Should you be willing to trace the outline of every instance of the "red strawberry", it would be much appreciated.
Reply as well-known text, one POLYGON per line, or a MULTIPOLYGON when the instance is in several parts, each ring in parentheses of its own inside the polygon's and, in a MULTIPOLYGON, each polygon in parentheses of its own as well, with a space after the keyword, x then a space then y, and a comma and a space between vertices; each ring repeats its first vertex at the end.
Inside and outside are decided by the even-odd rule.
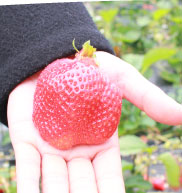
POLYGON ((161 178, 156 177, 152 179, 151 182, 153 186, 153 189, 156 190, 164 191, 165 189, 165 180, 161 178))
POLYGON ((122 98, 115 84, 111 83, 108 78, 101 73, 98 66, 95 61, 93 55, 96 49, 91 46, 89 41, 83 45, 83 49, 75 55, 73 59, 68 58, 58 59, 47 66, 41 73, 38 79, 34 98, 33 117, 33 121, 41 136, 41 137, 51 145, 58 149, 68 149, 77 145, 91 145, 104 143, 109 138, 113 135, 119 123, 121 112, 122 98))
POLYGON ((0 193, 3 193, 6 192, 2 189, 0 189, 0 193))

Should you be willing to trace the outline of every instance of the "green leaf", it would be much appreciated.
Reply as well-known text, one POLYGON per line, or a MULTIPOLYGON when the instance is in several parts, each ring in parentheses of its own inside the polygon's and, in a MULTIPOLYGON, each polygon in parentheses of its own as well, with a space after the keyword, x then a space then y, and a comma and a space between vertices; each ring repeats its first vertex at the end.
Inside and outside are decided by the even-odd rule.
POLYGON ((154 72, 153 69, 149 68, 145 73, 144 76, 145 78, 150 79, 152 76, 154 72))
POLYGON ((173 6, 171 1, 161 0, 157 3, 157 7, 163 9, 171 9, 172 7, 173 6))
POLYGON ((124 26, 126 25, 120 25, 117 30, 117 34, 116 32, 112 35, 115 35, 118 41, 122 41, 128 43, 132 43, 138 40, 142 34, 141 31, 141 29, 136 24, 134 25, 130 25, 124 26))
POLYGON ((137 128, 138 127, 138 123, 136 122, 131 122, 130 120, 126 120, 123 125, 123 126, 125 129, 126 130, 133 130, 137 128))
POLYGON ((148 51, 144 56, 143 62, 142 65, 142 73, 143 73, 154 63, 160 60, 164 60, 169 58, 177 52, 175 51, 177 50, 168 48, 164 48, 160 47, 162 48, 155 48, 148 51))
POLYGON ((6 178, 10 178, 10 174, 8 168, 1 168, 0 171, 0 176, 6 178))
POLYGON ((159 156, 159 160, 161 160, 164 165, 166 170, 167 180, 170 186, 174 188, 179 188, 180 186, 180 167, 176 160, 172 155, 171 153, 164 153, 159 156))
POLYGON ((171 20, 176 23, 178 24, 182 23, 182 17, 172 17, 171 20))
POLYGON ((179 84, 180 82, 180 78, 178 74, 167 72, 169 71, 162 71, 160 74, 160 75, 163 79, 167 81, 175 84, 179 84))
POLYGON ((150 22, 152 20, 147 16, 140 16, 142 17, 137 17, 137 24, 141 27, 147 26, 150 22))
POLYGON ((132 163, 125 160, 122 160, 122 168, 123 172, 127 170, 132 170, 133 168, 133 164, 132 163))
POLYGON ((176 93, 177 97, 176 95, 176 101, 181 104, 182 104, 182 87, 177 90, 177 95, 176 93))
POLYGON ((120 150, 121 154, 124 155, 131 155, 136 154, 143 151, 147 146, 139 137, 132 135, 125 135, 127 136, 123 136, 119 138, 120 150))
POLYGON ((17 186, 16 182, 12 181, 11 182, 11 183, 9 187, 9 189, 10 193, 16 193, 17 191, 17 186))
POLYGON ((140 122, 141 120, 141 125, 148 127, 154 127, 156 122, 146 115, 144 116, 142 116, 140 122))
POLYGON ((174 72, 175 70, 177 74, 180 74, 182 71, 182 64, 181 66, 182 62, 182 49, 177 49, 177 51, 175 55, 174 55, 170 58, 168 60, 169 63, 174 70, 174 72))
POLYGON ((138 188, 144 190, 148 190, 152 188, 152 185, 147 181, 145 181, 141 175, 136 175, 131 177, 130 177, 125 180, 125 186, 128 188, 138 188))
POLYGON ((120 34, 120 39, 124 42, 131 43, 135 42, 140 38, 141 34, 142 33, 138 30, 132 30, 128 31, 122 34, 120 34))
POLYGON ((100 15, 104 20, 105 22, 109 23, 113 21, 118 12, 118 9, 112 9, 108 10, 104 10, 100 11, 100 15))
POLYGON ((150 155, 157 150, 157 146, 150 146, 146 148, 145 147, 144 152, 146 152, 150 155))
POLYGON ((119 124, 118 129, 118 135, 119 137, 123 135, 124 135, 125 131, 126 132, 124 128, 119 124))
POLYGON ((145 36, 141 36, 141 41, 145 49, 146 47, 147 49, 148 50, 154 48, 156 46, 156 42, 154 41, 152 40, 154 39, 149 39, 149 38, 145 36))
POLYGON ((168 14, 170 10, 168 9, 160 9, 156 10, 153 14, 153 16, 154 20, 158 21, 159 20, 163 17, 168 14))
POLYGON ((122 56, 123 60, 124 60, 129 63, 133 65, 133 66, 139 70, 141 69, 144 56, 145 55, 135 54, 126 54, 122 56))
POLYGON ((3 134, 2 145, 4 146, 11 143, 10 136, 9 135, 9 131, 7 131, 3 134))
POLYGON ((10 193, 17 193, 17 187, 15 186, 10 186, 9 189, 10 193))

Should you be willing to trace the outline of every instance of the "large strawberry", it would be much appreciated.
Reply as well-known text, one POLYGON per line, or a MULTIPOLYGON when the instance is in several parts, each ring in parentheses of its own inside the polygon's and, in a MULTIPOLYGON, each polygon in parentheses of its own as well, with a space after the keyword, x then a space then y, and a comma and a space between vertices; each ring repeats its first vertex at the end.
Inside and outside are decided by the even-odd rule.
POLYGON ((122 99, 117 87, 105 76, 100 72, 99 67, 96 63, 94 57, 94 52, 97 50, 91 46, 89 40, 83 45, 83 49, 75 55, 73 59, 68 58, 58 59, 47 66, 41 73, 38 79, 34 97, 33 116, 33 121, 41 136, 41 137, 51 145, 58 149, 68 149, 77 145, 91 145, 104 143, 107 139, 111 137, 117 128, 120 119, 122 99))

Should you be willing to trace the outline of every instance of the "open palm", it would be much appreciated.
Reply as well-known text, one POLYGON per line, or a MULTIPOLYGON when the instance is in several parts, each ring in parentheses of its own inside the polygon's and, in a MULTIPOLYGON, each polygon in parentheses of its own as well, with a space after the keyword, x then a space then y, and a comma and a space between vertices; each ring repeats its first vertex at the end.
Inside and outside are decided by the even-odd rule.
MULTIPOLYGON (((36 83, 39 73, 37 73, 23 82, 14 89, 9 96, 8 109, 8 121, 12 143, 15 151, 17 176, 17 183, 18 193, 39 193, 39 181, 41 177, 43 193, 83 193, 111 193, 125 193, 122 175, 121 164, 119 149, 117 131, 106 143, 99 145, 84 145, 75 147, 69 150, 57 150, 42 140, 37 130, 34 126, 32 121, 33 103, 33 96, 35 91, 36 83)), ((120 88, 123 93, 123 97, 130 101, 142 110, 146 112, 153 119, 162 123, 175 125, 182 124, 182 107, 166 95, 158 88, 149 82, 144 78, 130 65, 110 54, 103 52, 96 52, 97 60, 100 65, 101 71, 109 76, 120 88), (173 116, 170 115, 172 110, 173 116)))

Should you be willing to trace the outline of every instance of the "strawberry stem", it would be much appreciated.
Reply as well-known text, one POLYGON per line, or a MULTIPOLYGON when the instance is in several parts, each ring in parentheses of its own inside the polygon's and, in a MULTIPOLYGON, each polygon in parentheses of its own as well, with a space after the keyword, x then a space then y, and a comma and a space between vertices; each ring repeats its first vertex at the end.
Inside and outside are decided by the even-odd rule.
POLYGON ((75 39, 74 37, 72 44, 73 48, 77 51, 78 54, 79 52, 80 51, 76 48, 75 43, 75 39))

